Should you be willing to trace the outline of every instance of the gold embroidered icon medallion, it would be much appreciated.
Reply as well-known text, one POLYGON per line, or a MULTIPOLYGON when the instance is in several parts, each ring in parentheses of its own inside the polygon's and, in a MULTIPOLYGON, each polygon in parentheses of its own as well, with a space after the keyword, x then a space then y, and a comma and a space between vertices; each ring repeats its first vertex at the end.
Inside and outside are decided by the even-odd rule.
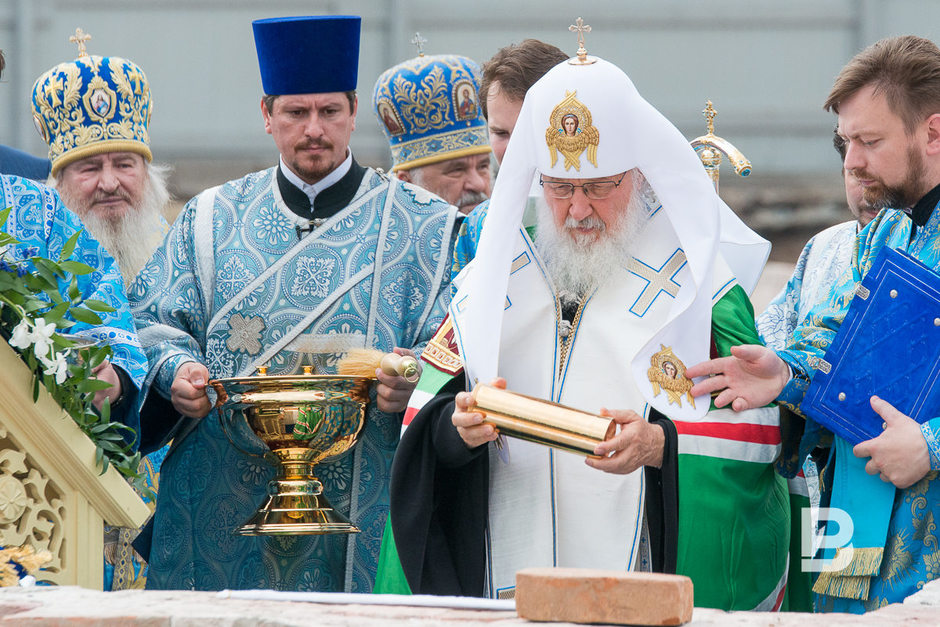
POLYGON ((592 124, 591 114, 587 107, 576 98, 576 91, 566 92, 566 96, 550 113, 550 125, 546 132, 546 142, 550 153, 551 167, 555 166, 558 151, 564 156, 564 170, 574 169, 579 172, 581 165, 580 158, 581 154, 587 151, 587 160, 597 168, 597 148, 599 141, 599 132, 592 124))
POLYGON ((648 378, 653 388, 654 396, 658 396, 662 390, 666 391, 669 404, 675 403, 682 408, 682 397, 685 396, 693 408, 695 407, 694 399, 690 391, 693 386, 693 382, 685 376, 686 368, 681 360, 673 353, 672 348, 661 344, 661 350, 650 357, 651 366, 648 370, 648 378))

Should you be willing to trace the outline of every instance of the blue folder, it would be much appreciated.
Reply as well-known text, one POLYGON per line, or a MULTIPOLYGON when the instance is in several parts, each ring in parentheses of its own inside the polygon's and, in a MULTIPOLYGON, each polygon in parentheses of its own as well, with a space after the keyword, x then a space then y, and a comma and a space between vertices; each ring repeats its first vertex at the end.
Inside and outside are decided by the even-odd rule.
POLYGON ((801 412, 854 445, 879 435, 883 429, 883 419, 871 409, 869 398, 876 394, 921 424, 940 415, 940 276, 918 260, 903 252, 886 248, 879 255, 857 289, 843 323, 815 374, 800 408, 801 412))

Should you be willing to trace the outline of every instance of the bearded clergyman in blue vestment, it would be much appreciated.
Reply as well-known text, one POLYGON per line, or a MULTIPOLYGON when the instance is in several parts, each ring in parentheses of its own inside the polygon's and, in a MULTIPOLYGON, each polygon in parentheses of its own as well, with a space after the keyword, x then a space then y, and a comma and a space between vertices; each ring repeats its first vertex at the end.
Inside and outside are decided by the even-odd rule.
MULTIPOLYGON (((74 277, 82 300, 97 299, 114 308, 113 312, 98 312, 102 323, 95 325, 66 318, 58 324, 57 332, 66 332, 110 345, 113 355, 96 374, 99 379, 112 383, 112 387, 97 394, 94 403, 99 410, 106 395, 110 402, 112 418, 139 432, 138 400, 140 388, 147 370, 147 363, 139 342, 124 289, 124 284, 116 263, 104 247, 87 233, 78 217, 65 207, 56 191, 43 184, 16 176, 0 175, 0 208, 9 208, 10 212, 1 230, 16 238, 20 242, 0 251, 3 262, 33 269, 29 258, 36 257, 58 260, 68 240, 80 230, 75 248, 66 260, 80 262, 95 268, 94 272, 74 277)), ((70 285, 68 277, 58 279, 60 293, 67 294, 70 285)))
POLYGON ((253 23, 264 92, 260 107, 266 129, 281 152, 279 165, 202 192, 187 204, 164 242, 130 289, 143 344, 152 364, 144 387, 143 450, 173 438, 174 446, 164 462, 150 545, 148 588, 185 589, 260 588, 368 592, 372 589, 382 533, 388 511, 388 474, 401 425, 401 414, 415 384, 381 373, 362 436, 352 452, 316 467, 330 503, 362 531, 351 535, 240 536, 234 532, 265 499, 275 468, 260 457, 248 455, 230 443, 206 394, 208 379, 251 375, 260 365, 269 367, 268 374, 293 374, 309 363, 320 373, 334 372, 337 359, 350 348, 420 350, 443 319, 449 301, 448 271, 457 210, 428 192, 357 164, 348 147, 357 112, 356 88, 360 23, 359 17, 330 16, 263 19, 253 23))
MULTIPOLYGON (((816 371, 828 369, 827 354, 847 317, 859 287, 885 248, 902 251, 940 273, 940 47, 930 40, 910 35, 882 39, 855 55, 840 72, 823 107, 838 114, 838 134, 845 147, 844 168, 863 186, 862 200, 881 211, 855 236, 846 270, 829 286, 828 295, 800 319, 783 349, 775 351, 761 346, 736 346, 732 355, 688 368, 688 376, 713 375, 697 383, 692 393, 716 392, 715 405, 730 405, 738 411, 773 400, 798 413, 816 371)), ((848 516, 841 562, 826 552, 836 547, 822 545, 819 556, 830 568, 819 572, 813 587, 816 611, 861 613, 903 601, 940 576, 940 547, 936 525, 940 511, 940 410, 924 400, 937 379, 920 382, 903 367, 911 355, 934 348, 935 343, 916 333, 904 314, 879 317, 875 334, 882 336, 879 369, 859 366, 856 377, 871 389, 870 408, 882 419, 880 435, 854 445, 807 416, 802 436, 796 438, 801 458, 832 436, 827 462, 821 473, 821 506, 848 516), (883 397, 876 395, 873 380, 910 408, 916 398, 928 419, 920 424, 883 397)), ((842 532, 842 522, 827 520, 825 538, 842 532)), ((846 414, 861 423, 863 416, 846 414)))

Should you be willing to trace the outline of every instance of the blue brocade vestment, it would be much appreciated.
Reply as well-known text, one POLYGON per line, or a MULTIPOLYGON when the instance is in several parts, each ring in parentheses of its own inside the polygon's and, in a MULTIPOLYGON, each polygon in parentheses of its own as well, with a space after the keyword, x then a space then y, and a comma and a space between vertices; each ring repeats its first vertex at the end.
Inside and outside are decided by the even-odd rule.
MULTIPOLYGON (((81 262, 95 268, 94 272, 76 277, 82 299, 98 299, 115 308, 114 312, 98 314, 102 321, 98 326, 81 322, 63 321, 57 330, 83 336, 109 344, 113 350, 112 363, 125 371, 134 383, 135 389, 125 390, 124 411, 116 417, 139 433, 139 419, 137 411, 138 392, 147 371, 147 363, 138 339, 121 276, 116 263, 107 251, 84 230, 68 260, 81 262)), ((35 256, 58 260, 64 245, 75 232, 84 228, 79 218, 65 207, 56 191, 40 183, 14 176, 0 175, 0 209, 12 209, 3 229, 21 243, 5 254, 8 261, 25 261, 35 256)), ((59 291, 65 295, 69 286, 69 280, 59 279, 59 291)))
MULTIPOLYGON (((144 345, 152 364, 143 393, 168 398, 177 367, 188 360, 205 363, 212 378, 251 375, 260 364, 269 366, 269 374, 296 374, 302 364, 315 363, 318 372, 333 372, 339 353, 357 346, 390 351, 396 346, 421 349, 442 321, 449 301, 449 265, 455 210, 423 190, 368 170, 350 204, 308 234, 297 230, 298 217, 284 204, 273 167, 204 192, 187 204, 164 243, 137 277, 131 297, 144 345)), ((254 588, 371 592, 388 505, 388 475, 401 424, 401 416, 378 412, 371 403, 363 435, 352 451, 335 461, 316 466, 331 504, 362 530, 350 535, 246 537, 233 533, 266 500, 266 488, 275 468, 258 456, 247 455, 230 444, 213 409, 172 452, 162 466, 147 584, 149 588, 209 590, 254 588)))
MULTIPOLYGON (((872 577, 867 599, 859 600, 817 595, 816 610, 858 613, 901 601, 923 587, 925 583, 940 577, 940 544, 935 523, 940 516, 940 482, 937 478, 940 467, 940 416, 924 424, 922 428, 930 453, 932 471, 909 488, 895 490, 893 502, 883 505, 891 508, 886 540, 878 574, 872 577)), ((913 221, 901 211, 884 210, 858 234, 850 266, 834 283, 828 298, 810 311, 794 331, 787 348, 777 353, 792 368, 795 375, 777 399, 795 410, 805 394, 817 360, 823 357, 846 315, 857 285, 869 270, 883 248, 894 248, 907 252, 940 273, 940 211, 935 206, 925 224, 915 230, 913 221)), ((806 452, 818 444, 819 430, 810 420, 800 448, 806 452)), ((862 518, 873 516, 870 510, 862 518)), ((869 508, 877 507, 876 503, 869 503, 869 508)), ((860 518, 856 527, 865 522, 860 518)))

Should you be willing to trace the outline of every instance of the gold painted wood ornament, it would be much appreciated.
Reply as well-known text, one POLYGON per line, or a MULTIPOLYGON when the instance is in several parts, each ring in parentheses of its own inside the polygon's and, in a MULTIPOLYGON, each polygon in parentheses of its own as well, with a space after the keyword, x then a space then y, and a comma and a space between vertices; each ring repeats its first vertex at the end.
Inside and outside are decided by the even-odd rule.
POLYGON ((477 384, 472 391, 472 404, 468 411, 483 414, 485 423, 493 424, 500 434, 521 439, 578 454, 596 458, 594 450, 598 444, 612 437, 616 432, 616 424, 612 418, 600 416, 568 407, 485 384, 477 384))

